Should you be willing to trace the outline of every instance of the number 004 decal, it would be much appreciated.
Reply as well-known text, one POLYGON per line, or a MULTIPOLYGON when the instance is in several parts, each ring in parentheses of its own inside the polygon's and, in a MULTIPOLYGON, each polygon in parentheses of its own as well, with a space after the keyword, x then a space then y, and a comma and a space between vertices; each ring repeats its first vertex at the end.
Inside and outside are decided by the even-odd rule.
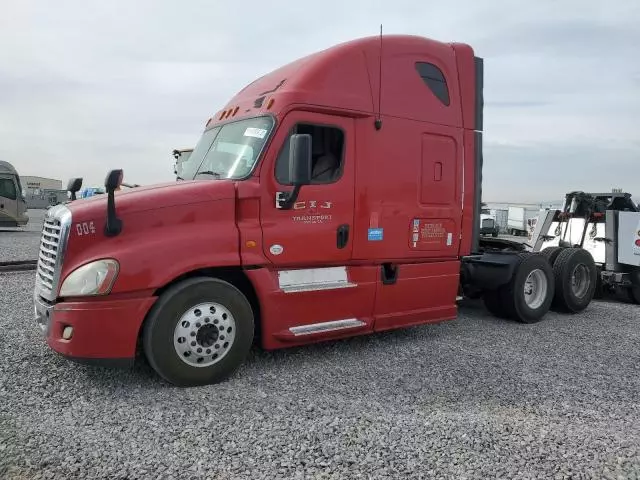
POLYGON ((91 235, 95 234, 96 231, 93 220, 89 222, 85 222, 77 223, 76 226, 76 231, 78 236, 91 235))

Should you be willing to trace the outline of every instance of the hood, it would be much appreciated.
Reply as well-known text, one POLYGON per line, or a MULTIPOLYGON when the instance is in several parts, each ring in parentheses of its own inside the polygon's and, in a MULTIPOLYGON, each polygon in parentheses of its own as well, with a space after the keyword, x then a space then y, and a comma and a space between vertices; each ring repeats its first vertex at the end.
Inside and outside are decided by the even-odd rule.
MULTIPOLYGON (((115 201, 116 211, 119 216, 167 207, 185 205, 225 199, 231 199, 235 197, 235 187, 233 181, 223 180, 193 180, 189 181, 170 182, 132 188, 123 187, 120 191, 115 192, 115 201)), ((101 194, 67 203, 67 207, 71 210, 74 219, 89 219, 106 216, 107 206, 107 194, 101 194)))

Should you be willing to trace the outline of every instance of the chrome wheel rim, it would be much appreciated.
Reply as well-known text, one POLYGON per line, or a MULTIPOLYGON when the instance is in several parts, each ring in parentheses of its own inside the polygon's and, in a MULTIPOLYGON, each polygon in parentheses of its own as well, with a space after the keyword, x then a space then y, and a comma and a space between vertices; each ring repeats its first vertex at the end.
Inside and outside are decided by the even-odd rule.
POLYGON ((571 286, 572 292, 577 298, 581 298, 585 296, 590 284, 590 278, 589 273, 587 267, 583 264, 579 264, 573 269, 571 277, 571 286))
POLYGON ((231 348, 235 339, 236 327, 235 319, 229 310, 221 304, 210 302, 195 305, 182 314, 174 330, 174 345, 176 352, 181 360, 192 367, 208 367, 221 361, 231 348))
POLYGON ((534 269, 528 276, 524 284, 524 296, 526 305, 532 309, 537 309, 543 304, 547 296, 548 284, 547 279, 543 271, 539 269, 534 269))

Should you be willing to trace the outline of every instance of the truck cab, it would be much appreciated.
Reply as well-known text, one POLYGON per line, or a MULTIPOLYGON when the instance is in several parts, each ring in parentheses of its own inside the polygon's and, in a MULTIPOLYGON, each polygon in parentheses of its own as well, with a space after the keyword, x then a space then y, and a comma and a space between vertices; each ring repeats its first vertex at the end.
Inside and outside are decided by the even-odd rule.
POLYGON ((0 227, 21 227, 26 225, 29 220, 26 201, 18 172, 9 162, 4 161, 0 161, 0 227))
POLYGON ((45 218, 34 296, 36 319, 52 349, 77 361, 130 365, 139 349, 159 375, 175 385, 188 386, 219 382, 240 366, 255 338, 264 349, 275 349, 416 325, 456 319, 458 298, 473 284, 487 291, 492 312, 529 323, 540 320, 550 307, 555 289, 552 269, 542 255, 483 253, 479 243, 482 153, 482 61, 467 44, 441 42, 414 36, 401 35, 359 39, 326 49, 281 67, 247 85, 208 121, 202 136, 182 165, 181 180, 119 191, 124 171, 112 170, 105 179, 105 194, 53 207, 45 218))

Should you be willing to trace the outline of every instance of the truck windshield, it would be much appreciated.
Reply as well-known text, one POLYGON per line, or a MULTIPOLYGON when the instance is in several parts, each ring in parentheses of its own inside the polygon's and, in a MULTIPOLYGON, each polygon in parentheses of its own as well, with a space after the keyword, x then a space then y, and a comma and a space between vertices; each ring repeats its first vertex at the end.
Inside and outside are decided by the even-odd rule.
POLYGON ((269 116, 262 116, 238 121, 215 127, 205 131, 187 160, 182 163, 181 179, 189 180, 208 176, 215 179, 240 179, 245 177, 251 172, 261 153, 264 145, 273 127, 273 119, 269 116))

